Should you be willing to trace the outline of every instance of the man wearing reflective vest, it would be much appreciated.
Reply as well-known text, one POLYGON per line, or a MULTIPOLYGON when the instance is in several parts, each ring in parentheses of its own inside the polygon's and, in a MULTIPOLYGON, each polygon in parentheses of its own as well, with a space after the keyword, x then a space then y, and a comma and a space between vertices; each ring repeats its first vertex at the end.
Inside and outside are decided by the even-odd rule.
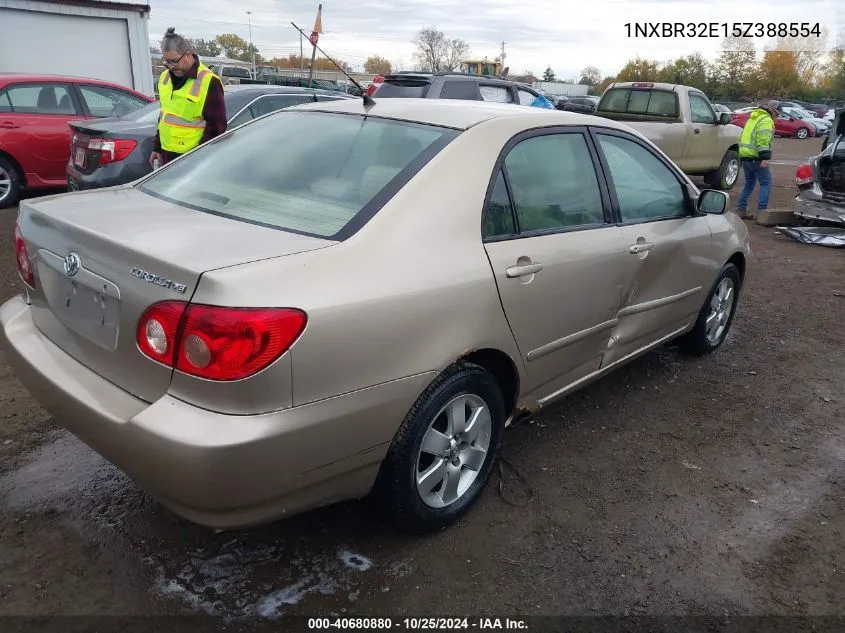
POLYGON ((767 208, 771 185, 771 173, 769 164, 772 154, 772 146, 775 130, 774 120, 778 117, 779 101, 772 100, 754 110, 749 117, 744 127, 739 140, 739 154, 744 173, 745 183, 737 204, 737 213, 740 217, 747 218, 747 210, 748 200, 759 180, 760 186, 757 208, 758 213, 767 208))
POLYGON ((191 50, 190 44, 171 27, 167 31, 161 43, 162 61, 168 68, 159 77, 158 87, 161 111, 150 162, 153 167, 164 164, 226 131, 227 125, 223 86, 219 78, 208 69, 191 50))

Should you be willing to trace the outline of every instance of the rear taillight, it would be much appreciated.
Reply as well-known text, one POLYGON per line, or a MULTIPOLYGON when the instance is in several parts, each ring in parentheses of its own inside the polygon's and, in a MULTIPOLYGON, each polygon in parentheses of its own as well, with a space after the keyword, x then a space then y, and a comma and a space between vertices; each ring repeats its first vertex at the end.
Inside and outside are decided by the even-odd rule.
POLYGON ((17 264, 19 273, 22 279, 30 288, 35 289, 35 285, 34 272, 32 268, 32 264, 24 241, 20 229, 19 225, 16 224, 14 232, 14 242, 17 264))
POLYGON ((124 160, 133 151, 137 145, 137 141, 130 139, 105 139, 93 138, 88 141, 88 149, 99 153, 98 160, 99 164, 103 165, 124 160))
POLYGON ((800 186, 810 184, 813 182, 813 170, 811 165, 805 163, 799 166, 796 171, 795 179, 796 185, 800 186))
POLYGON ((192 304, 176 301, 167 301, 152 305, 141 317, 136 334, 139 348, 146 356, 187 374, 211 380, 228 381, 246 378, 264 369, 285 353, 301 334, 307 322, 306 314, 299 310, 287 308, 234 308, 192 304))

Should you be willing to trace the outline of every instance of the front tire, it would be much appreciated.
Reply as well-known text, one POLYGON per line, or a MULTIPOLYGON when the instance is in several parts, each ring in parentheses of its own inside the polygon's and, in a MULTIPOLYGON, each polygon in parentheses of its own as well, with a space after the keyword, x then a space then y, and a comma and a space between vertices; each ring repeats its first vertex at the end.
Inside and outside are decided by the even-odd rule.
POLYGON ((377 500, 393 525, 401 531, 419 534, 435 532, 453 524, 473 506, 486 486, 500 451, 506 416, 504 399, 496 381, 487 371, 477 365, 461 361, 452 366, 434 380, 420 396, 408 414, 392 443, 384 460, 376 486, 377 500))
POLYGON ((702 308, 693 329, 677 341, 682 350, 693 355, 701 356, 714 352, 722 345, 729 332, 733 322, 741 286, 741 276, 736 265, 729 263, 723 267, 702 308))
POLYGON ((803 127, 796 131, 796 137, 800 139, 806 139, 809 135, 809 130, 803 127))

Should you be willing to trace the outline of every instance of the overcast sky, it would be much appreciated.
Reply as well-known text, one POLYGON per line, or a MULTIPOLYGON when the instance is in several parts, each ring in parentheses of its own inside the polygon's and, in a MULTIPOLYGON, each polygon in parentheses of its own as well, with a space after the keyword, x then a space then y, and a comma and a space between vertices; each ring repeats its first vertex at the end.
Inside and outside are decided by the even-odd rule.
MULTIPOLYGON (((539 74, 549 65, 561 79, 575 77, 585 65, 596 65, 605 75, 614 74, 634 55, 661 60, 699 51, 711 59, 718 54, 719 38, 629 38, 626 22, 714 22, 718 24, 742 22, 816 23, 829 28, 831 35, 823 49, 828 50, 838 43, 845 46, 845 8, 845 0, 711 0, 708 5, 704 0, 589 0, 582 9, 554 0, 330 0, 323 2, 323 30, 319 45, 328 53, 354 65, 362 65, 369 55, 378 54, 411 69, 414 64, 412 38, 424 26, 435 26, 451 37, 460 37, 469 42, 473 56, 494 58, 500 51, 503 39, 511 74, 529 70, 539 74)), ((233 32, 249 40, 248 9, 252 11, 252 39, 265 58, 299 53, 299 36, 290 24, 291 20, 310 32, 319 2, 310 0, 147 0, 152 8, 149 26, 153 46, 170 25, 187 37, 211 38, 220 33, 233 32)), ((753 39, 759 51, 769 42, 766 37, 753 39)), ((815 37, 807 43, 814 49, 821 45, 815 37)))

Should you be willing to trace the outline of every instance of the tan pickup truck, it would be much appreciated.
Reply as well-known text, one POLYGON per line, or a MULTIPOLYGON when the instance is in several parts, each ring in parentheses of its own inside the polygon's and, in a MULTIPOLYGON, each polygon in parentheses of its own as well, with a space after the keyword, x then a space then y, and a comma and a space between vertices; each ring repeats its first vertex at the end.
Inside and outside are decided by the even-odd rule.
POLYGON ((593 115, 624 122, 648 138, 664 152, 688 175, 702 176, 708 185, 723 190, 731 190, 736 184, 740 169, 738 143, 742 128, 732 124, 730 114, 717 112, 705 95, 695 88, 675 84, 644 82, 619 82, 610 85, 603 94, 593 115))

